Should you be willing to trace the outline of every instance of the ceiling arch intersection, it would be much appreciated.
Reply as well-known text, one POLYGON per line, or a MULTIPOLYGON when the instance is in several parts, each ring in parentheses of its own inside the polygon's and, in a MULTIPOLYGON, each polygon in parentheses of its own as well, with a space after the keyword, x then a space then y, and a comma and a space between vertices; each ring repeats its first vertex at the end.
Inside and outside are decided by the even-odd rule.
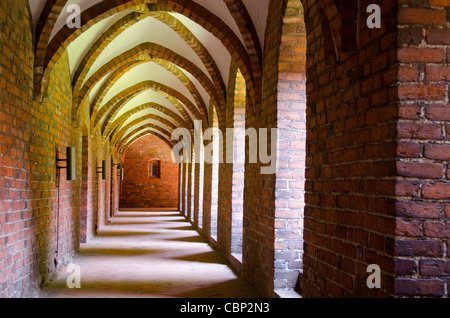
POLYGON ((193 129, 195 120, 202 120, 204 130, 209 126, 209 114, 213 108, 222 114, 226 109, 230 62, 236 63, 245 78, 251 104, 256 111, 261 93, 262 56, 265 22, 269 0, 259 0, 258 7, 250 0, 43 0, 29 0, 36 34, 34 78, 34 97, 39 100, 44 99, 49 75, 63 53, 68 52, 73 91, 72 118, 75 126, 80 120, 83 107, 89 107, 91 133, 99 128, 104 140, 109 139, 119 152, 143 134, 153 133, 171 145, 170 132, 179 127, 193 129), (73 4, 78 5, 81 11, 79 28, 71 28, 66 22, 70 14, 68 7, 73 4))

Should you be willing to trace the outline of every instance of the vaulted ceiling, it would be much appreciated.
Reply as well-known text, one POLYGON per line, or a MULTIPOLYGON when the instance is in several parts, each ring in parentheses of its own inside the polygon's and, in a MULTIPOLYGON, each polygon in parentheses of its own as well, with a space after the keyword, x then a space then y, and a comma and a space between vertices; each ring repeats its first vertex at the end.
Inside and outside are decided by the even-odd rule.
POLYGON ((109 139, 116 150, 123 152, 130 143, 141 136, 151 133, 170 143, 172 130, 183 126, 192 129, 194 120, 202 120, 206 126, 212 104, 220 111, 225 107, 231 59, 235 61, 247 81, 247 85, 254 93, 251 97, 256 104, 261 83, 262 52, 269 0, 140 0, 29 0, 33 20, 36 30, 35 97, 40 99, 45 92, 46 78, 61 55, 66 49, 69 57, 73 94, 72 108, 73 122, 77 123, 81 115, 81 107, 87 103, 90 105, 90 130, 100 128, 104 139, 109 139), (81 28, 70 28, 67 24, 73 3, 81 8, 81 28))

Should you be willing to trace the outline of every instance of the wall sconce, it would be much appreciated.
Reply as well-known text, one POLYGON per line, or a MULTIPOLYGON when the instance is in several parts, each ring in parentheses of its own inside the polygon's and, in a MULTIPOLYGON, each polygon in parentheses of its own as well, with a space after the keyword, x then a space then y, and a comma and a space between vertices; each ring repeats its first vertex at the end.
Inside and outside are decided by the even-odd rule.
POLYGON ((122 165, 120 163, 117 168, 117 169, 119 172, 118 177, 119 175, 121 182, 124 178, 124 169, 122 165))
POLYGON ((66 159, 56 159, 57 162, 63 161, 67 162, 65 167, 61 167, 57 166, 57 169, 66 169, 67 175, 66 179, 69 181, 72 181, 76 179, 76 151, 75 147, 67 147, 66 150, 66 159))
POLYGON ((118 164, 113 164, 113 166, 117 166, 117 168, 116 168, 118 172, 116 176, 121 178, 120 179, 122 182, 123 178, 123 175, 124 171, 123 167, 120 163, 118 164))
POLYGON ((102 174, 102 180, 106 180, 106 174, 107 170, 106 169, 106 160, 102 160, 102 165, 101 167, 97 167, 97 174, 102 174), (98 170, 100 169, 101 171, 98 170))

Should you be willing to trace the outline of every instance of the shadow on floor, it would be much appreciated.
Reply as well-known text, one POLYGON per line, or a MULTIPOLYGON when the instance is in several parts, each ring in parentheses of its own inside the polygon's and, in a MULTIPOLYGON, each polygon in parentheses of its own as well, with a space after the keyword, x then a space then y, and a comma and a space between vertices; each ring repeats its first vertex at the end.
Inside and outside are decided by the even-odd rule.
POLYGON ((136 214, 132 213, 126 214, 118 214, 114 215, 114 218, 119 217, 133 217, 133 218, 137 217, 139 218, 144 217, 148 218, 149 217, 178 217, 182 218, 182 216, 178 213, 173 213, 175 212, 169 213, 154 213, 148 212, 150 213, 142 214, 144 213, 136 214))
POLYGON ((227 281, 215 284, 197 288, 175 295, 176 297, 181 298, 258 298, 257 294, 253 291, 251 287, 244 283, 242 279, 237 278, 232 280, 227 281), (246 285, 245 294, 242 294, 243 290, 243 285, 246 285))
POLYGON ((147 231, 149 232, 143 232, 145 231, 140 232, 130 231, 103 231, 97 233, 96 236, 101 237, 108 237, 127 236, 137 236, 154 235, 158 234, 158 233, 147 231))
POLYGON ((81 248, 77 256, 96 255, 109 256, 113 257, 122 256, 130 256, 149 255, 164 252, 163 250, 152 249, 138 248, 99 248, 92 247, 88 248, 81 248))
POLYGON ((164 228, 167 230, 180 231, 195 231, 194 227, 190 226, 185 226, 181 227, 168 227, 164 228))
POLYGON ((116 282, 110 281, 96 281, 82 282, 79 289, 75 288, 71 289, 67 288, 66 281, 61 280, 51 283, 51 288, 45 287, 41 290, 41 294, 45 297, 52 298, 103 298, 132 297, 175 298, 259 298, 251 287, 246 284, 240 279, 234 279, 209 285, 197 283, 187 287, 185 282, 165 281, 141 281, 137 282, 132 280, 116 282), (181 290, 185 291, 178 293, 181 290))
POLYGON ((198 254, 194 254, 180 257, 172 257, 172 259, 193 262, 199 262, 213 264, 222 264, 226 265, 226 261, 220 256, 219 256, 217 252, 211 251, 213 252, 207 252, 198 254))
MULTIPOLYGON (((66 272, 63 266, 58 269, 58 276, 42 289, 42 297, 57 298, 127 298, 131 297, 160 298, 252 298, 257 297, 253 289, 240 278, 236 276, 226 263, 225 258, 206 241, 180 213, 172 213, 159 218, 154 215, 166 214, 157 212, 153 215, 145 213, 145 219, 131 215, 125 215, 114 218, 89 242, 82 245, 74 260, 80 267, 81 289, 69 289, 66 282, 71 274, 66 272)), ((136 215, 144 215, 143 211, 136 215)))
POLYGON ((166 239, 166 241, 177 241, 182 242, 199 243, 207 243, 207 242, 203 237, 199 236, 188 236, 186 237, 174 238, 166 239))
POLYGON ((119 213, 126 212, 175 212, 179 213, 178 208, 175 207, 171 208, 165 208, 159 207, 157 208, 121 208, 119 209, 119 213))
POLYGON ((130 222, 123 221, 119 222, 113 221, 109 222, 108 221, 107 225, 140 225, 160 223, 161 222, 151 221, 128 221, 130 222))

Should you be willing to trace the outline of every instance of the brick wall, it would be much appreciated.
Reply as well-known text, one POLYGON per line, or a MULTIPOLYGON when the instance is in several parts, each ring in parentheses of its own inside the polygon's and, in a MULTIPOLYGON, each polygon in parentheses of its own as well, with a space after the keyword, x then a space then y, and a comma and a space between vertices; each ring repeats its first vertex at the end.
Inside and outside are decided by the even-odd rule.
POLYGON ((124 179, 121 184, 120 203, 120 208, 172 207, 178 207, 178 165, 173 162, 171 156, 171 148, 164 142, 158 138, 152 135, 146 135, 133 143, 125 152, 122 160, 122 164, 124 168, 124 179), (156 160, 161 162, 160 178, 150 178, 151 170, 149 163, 156 160))
POLYGON ((38 285, 46 282, 55 269, 54 261, 55 257, 60 264, 71 257, 78 246, 80 199, 80 183, 76 181, 66 181, 65 170, 56 170, 56 158, 65 158, 65 146, 73 146, 77 148, 77 158, 81 153, 81 139, 71 124, 71 94, 67 55, 63 56, 52 72, 48 89, 48 98, 42 102, 32 101, 32 75, 33 59, 30 17, 27 1, 3 1, 0 7, 1 21, 1 72, 0 76, 2 136, 0 140, 1 147, 0 208, 1 229, 0 234, 0 292, 2 297, 20 297, 32 295, 38 285))
MULTIPOLYGON (((300 0, 272 0, 270 4, 264 51, 264 75, 261 105, 253 105, 257 94, 254 83, 248 83, 249 102, 246 106, 246 128, 280 128, 278 174, 261 175, 261 163, 246 163, 243 214, 242 272, 246 280, 263 296, 273 296, 274 288, 292 288, 300 271, 303 297, 449 296, 449 179, 448 164, 450 43, 448 2, 443 0, 328 1, 302 0, 305 27, 302 22, 300 0), (367 5, 378 2, 382 10, 380 29, 368 29, 365 23, 367 5), (368 264, 378 264, 381 269, 381 289, 369 289, 366 284, 368 264), (305 110, 307 135, 304 148, 305 110), (306 179, 303 198, 303 172, 306 179), (305 29, 307 45, 305 61, 305 29)), ((53 65, 44 100, 33 100, 33 48, 28 1, 4 0, 0 5, 0 290, 0 297, 34 296, 38 286, 46 282, 55 270, 54 258, 60 264, 70 259, 81 243, 90 239, 117 209, 119 184, 122 192, 121 207, 177 206, 179 202, 178 167, 170 160, 170 148, 156 137, 147 136, 135 142, 124 156, 125 179, 120 185, 115 174, 108 142, 102 143, 99 129, 90 132, 88 102, 84 103, 77 129, 72 121, 71 80, 67 52, 53 65), (66 181, 65 170, 57 170, 55 158, 64 158, 67 145, 77 149, 77 181, 66 181), (145 161, 161 160, 161 179, 150 179, 145 161), (107 179, 102 181, 97 171, 103 159, 107 161, 107 179), (166 149, 150 158, 150 149, 166 149)), ((196 224, 203 224, 203 233, 215 235, 217 192, 219 186, 219 247, 230 257, 233 234, 233 213, 233 167, 220 164, 220 180, 217 184, 217 165, 204 165, 204 201, 200 199, 200 168, 190 164, 183 166, 184 181, 180 187, 183 213, 196 224)), ((227 116, 226 105, 217 105, 220 128, 231 127, 233 116, 227 116)), ((239 59, 233 67, 239 66, 245 79, 251 78, 250 69, 239 59)), ((234 104, 227 106, 234 115, 234 104)))
MULTIPOLYGON (((235 63, 232 61, 230 69, 230 77, 228 85, 228 93, 226 113, 226 128, 222 130, 223 138, 223 163, 219 165, 219 187, 217 224, 218 246, 232 262, 231 254, 241 254, 242 246, 242 236, 244 173, 244 162, 238 158, 243 156, 243 146, 245 142, 245 137, 238 129, 245 130, 246 96, 246 90, 245 81, 235 63)), ((239 270, 239 265, 237 262, 237 269, 239 270)))
MULTIPOLYGON (((367 8, 373 1, 352 2, 310 1, 271 1, 266 35, 262 105, 254 107, 262 112, 246 112, 246 128, 279 128, 279 168, 276 175, 260 175, 261 165, 247 162, 245 167, 243 261, 242 269, 245 279, 263 295, 273 296, 273 289, 293 288, 300 271, 301 293, 306 297, 323 297, 446 296, 448 292, 448 207, 446 137, 448 131, 446 107, 448 103, 448 10, 441 1, 374 1, 381 7, 381 29, 371 29, 366 26, 367 8), (381 289, 369 289, 366 283, 369 264, 378 264, 381 270, 381 289), (305 25, 300 14, 305 10, 305 25)), ((221 163, 220 176, 219 246, 228 254, 231 240, 230 193, 231 168, 221 163)), ((211 166, 206 166, 208 177, 211 166)))
MULTIPOLYGON (((29 295, 39 283, 37 267, 39 267, 35 248, 37 231, 36 226, 36 218, 34 214, 32 204, 34 187, 37 191, 38 183, 31 181, 30 143, 31 121, 35 116, 30 114, 32 102, 32 38, 30 22, 30 15, 27 1, 3 1, 0 5, 0 52, 0 120, 2 129, 0 139, 0 166, 1 170, 0 183, 0 297, 19 297, 29 295)), ((36 171, 36 159, 32 165, 36 171)))
POLYGON ((27 0, 1 2, 0 9, 0 101, 0 120, 2 129, 0 143, 0 297, 28 297, 36 295, 39 286, 47 283, 49 279, 62 264, 68 262, 79 247, 80 242, 86 242, 107 219, 110 208, 110 180, 100 182, 96 170, 99 159, 110 160, 107 143, 102 144, 99 132, 88 132, 88 103, 84 103, 76 127, 72 121, 72 91, 68 56, 65 51, 50 72, 44 100, 33 100, 33 51, 31 19, 27 0), (75 181, 66 181, 66 169, 57 169, 56 166, 65 166, 65 162, 56 163, 56 159, 65 159, 67 146, 76 148, 77 177, 75 181))
POLYGON ((449 295, 450 255, 448 241, 450 237, 449 210, 450 191, 448 167, 449 155, 449 127, 448 122, 450 118, 449 104, 450 56, 450 2, 429 0, 431 1, 399 1, 399 12, 398 21, 400 28, 398 36, 398 60, 399 64, 398 77, 399 85, 398 92, 400 103, 399 110, 397 160, 398 177, 395 187, 397 197, 396 208, 397 213, 395 251, 395 294, 401 296, 428 296, 445 297, 449 295))
POLYGON ((389 295, 393 293, 392 274, 393 268, 392 255, 394 247, 395 210, 393 202, 395 179, 396 123, 397 112, 396 67, 396 1, 378 1, 381 7, 382 25, 381 29, 369 29, 366 25, 366 7, 374 1, 361 1, 359 11, 356 4, 319 1, 304 1, 306 28, 308 32, 307 65, 307 120, 306 197, 304 239, 304 268, 303 291, 306 297, 347 297, 358 296, 369 297, 389 295), (367 274, 366 270, 369 263, 381 266, 381 289, 369 289, 366 284, 367 274))
MULTIPOLYGON (((274 286, 274 265, 275 249, 274 245, 275 211, 275 192, 276 174, 260 174, 262 165, 259 160, 255 163, 251 163, 246 159, 245 170, 244 213, 243 226, 244 230, 243 237, 242 260, 243 258, 242 273, 245 278, 261 295, 269 297, 273 296, 274 286)), ((277 99, 278 67, 277 63, 281 41, 282 19, 284 13, 283 4, 279 1, 270 1, 269 15, 265 38, 263 89, 261 111, 256 113, 252 111, 254 105, 247 103, 246 120, 246 128, 265 128, 269 129, 277 127, 277 99)), ((246 148, 246 158, 249 158, 249 148, 247 143, 246 148)), ((270 142, 267 149, 271 149, 270 142)), ((269 135, 268 140, 272 140, 269 135)))

